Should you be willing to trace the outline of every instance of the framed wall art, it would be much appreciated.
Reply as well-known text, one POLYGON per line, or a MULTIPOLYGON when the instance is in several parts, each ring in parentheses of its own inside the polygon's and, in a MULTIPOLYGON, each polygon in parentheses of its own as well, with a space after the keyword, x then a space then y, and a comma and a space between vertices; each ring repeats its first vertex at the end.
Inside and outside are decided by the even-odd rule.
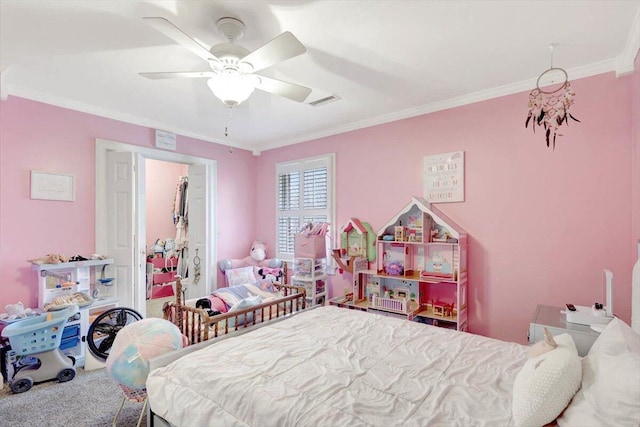
POLYGON ((424 196, 427 201, 431 203, 446 202, 459 202, 464 201, 464 150, 448 153, 424 157, 424 196))
POLYGON ((31 170, 31 188, 30 199, 48 200, 69 201, 75 201, 75 179, 73 175, 46 172, 31 170))

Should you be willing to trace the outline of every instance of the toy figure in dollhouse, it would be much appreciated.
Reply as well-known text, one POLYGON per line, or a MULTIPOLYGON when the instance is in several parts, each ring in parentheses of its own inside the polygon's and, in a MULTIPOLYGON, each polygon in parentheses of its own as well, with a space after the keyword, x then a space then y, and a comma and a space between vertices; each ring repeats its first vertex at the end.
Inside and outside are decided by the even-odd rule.
POLYGON ((438 224, 434 223, 433 228, 431 231, 431 238, 433 242, 446 242, 448 238, 450 238, 451 237, 449 231, 444 227, 438 224))

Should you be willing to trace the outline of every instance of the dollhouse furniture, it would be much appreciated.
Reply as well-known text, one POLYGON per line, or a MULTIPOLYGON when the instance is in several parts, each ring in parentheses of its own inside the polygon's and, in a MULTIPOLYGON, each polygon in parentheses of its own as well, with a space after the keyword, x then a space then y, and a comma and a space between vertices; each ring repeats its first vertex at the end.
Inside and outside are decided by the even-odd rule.
MULTIPOLYGON (((92 278, 99 282, 94 271, 97 267, 101 269, 113 263, 113 259, 101 259, 65 262, 54 264, 33 264, 31 269, 38 272, 38 300, 39 308, 43 309, 54 301, 56 297, 64 296, 79 292, 86 295, 94 294, 97 285, 92 285, 92 278)), ((109 296, 105 293, 80 305, 80 311, 68 319, 63 330, 60 348, 65 355, 75 358, 75 366, 84 367, 86 356, 86 338, 89 327, 95 317, 109 308, 117 307, 119 302, 118 298, 109 296)), ((113 281, 110 281, 106 288, 113 286, 113 281)))
POLYGON ((377 232, 377 253, 375 269, 358 271, 353 280, 353 302, 345 303, 341 297, 333 298, 330 304, 413 320, 424 323, 459 330, 467 330, 467 232, 437 208, 421 197, 413 197, 409 203, 377 232), (409 289, 409 299, 399 298, 395 289, 409 289))

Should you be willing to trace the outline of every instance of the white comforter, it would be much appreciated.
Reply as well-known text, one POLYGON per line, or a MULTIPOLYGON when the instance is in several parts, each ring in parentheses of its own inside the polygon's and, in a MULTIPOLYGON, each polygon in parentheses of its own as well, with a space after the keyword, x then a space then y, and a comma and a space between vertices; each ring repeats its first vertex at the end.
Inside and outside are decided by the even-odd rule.
POLYGON ((224 340, 188 355, 165 367, 152 371, 146 383, 151 410, 176 426, 368 426, 421 426, 452 425, 465 426, 483 425, 504 427, 513 425, 511 414, 511 393, 515 376, 525 361, 527 347, 471 334, 452 331, 408 321, 334 307, 322 307, 295 315, 290 319, 257 329, 240 337, 224 340))

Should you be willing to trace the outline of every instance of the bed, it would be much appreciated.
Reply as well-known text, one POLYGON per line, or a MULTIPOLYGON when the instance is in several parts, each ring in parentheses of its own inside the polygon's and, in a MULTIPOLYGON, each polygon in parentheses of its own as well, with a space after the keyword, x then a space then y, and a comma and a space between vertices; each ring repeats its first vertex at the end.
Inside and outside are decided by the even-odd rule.
POLYGON ((146 383, 150 406, 149 419, 152 425, 199 426, 474 426, 557 425, 561 426, 640 425, 640 336, 616 317, 594 344, 588 356, 581 360, 569 335, 556 337, 558 348, 535 358, 529 358, 530 347, 466 333, 334 306, 325 306, 301 311, 284 320, 277 319, 236 335, 231 334, 151 361, 152 370, 146 383), (528 379, 539 369, 544 375, 528 379), (522 418, 523 410, 531 418, 522 418))

